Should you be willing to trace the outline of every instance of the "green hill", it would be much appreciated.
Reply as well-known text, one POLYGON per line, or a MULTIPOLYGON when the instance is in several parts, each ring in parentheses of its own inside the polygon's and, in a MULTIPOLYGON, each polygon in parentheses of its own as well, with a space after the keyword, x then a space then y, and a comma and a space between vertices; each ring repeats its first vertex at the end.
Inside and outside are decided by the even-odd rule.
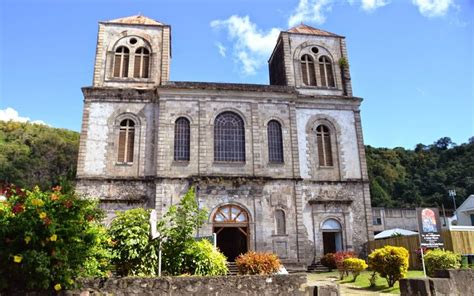
POLYGON ((79 143, 79 133, 72 131, 63 129, 59 129, 37 124, 0 121, 0 181, 14 184, 24 188, 31 188, 38 184, 43 190, 59 184, 67 185, 71 183, 69 181, 74 179, 76 173, 77 159, 79 143))
MULTIPOLYGON (((366 150, 373 206, 399 207, 432 206, 444 204, 448 208, 452 208, 452 202, 448 196, 448 189, 455 189, 457 193, 457 201, 458 205, 470 194, 474 194, 474 137, 468 143, 456 145, 448 138, 443 138, 430 145, 418 144, 414 150, 399 148, 390 149, 367 146, 366 150)), ((58 184, 68 184, 75 179, 79 141, 79 133, 63 129, 52 128, 47 126, 27 123, 9 122, 0 121, 0 181, 8 182, 27 188, 37 185, 45 189, 58 184)))

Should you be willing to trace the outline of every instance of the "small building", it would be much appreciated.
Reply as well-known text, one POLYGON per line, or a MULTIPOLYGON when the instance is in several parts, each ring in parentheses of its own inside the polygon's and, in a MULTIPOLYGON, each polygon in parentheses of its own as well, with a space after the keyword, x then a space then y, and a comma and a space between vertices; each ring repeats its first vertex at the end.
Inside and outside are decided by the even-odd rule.
POLYGON ((456 225, 459 226, 474 226, 474 194, 472 194, 466 199, 456 211, 456 225))

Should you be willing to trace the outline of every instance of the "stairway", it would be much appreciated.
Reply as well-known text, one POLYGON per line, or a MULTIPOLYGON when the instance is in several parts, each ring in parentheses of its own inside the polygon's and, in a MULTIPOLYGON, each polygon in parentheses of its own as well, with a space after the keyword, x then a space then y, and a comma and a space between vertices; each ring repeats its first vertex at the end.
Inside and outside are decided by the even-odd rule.
POLYGON ((229 269, 228 275, 237 275, 238 273, 238 269, 235 262, 229 262, 227 263, 228 271, 229 269))
POLYGON ((313 273, 319 273, 328 272, 330 271, 329 268, 323 265, 318 261, 319 262, 313 263, 307 267, 307 271, 313 273))

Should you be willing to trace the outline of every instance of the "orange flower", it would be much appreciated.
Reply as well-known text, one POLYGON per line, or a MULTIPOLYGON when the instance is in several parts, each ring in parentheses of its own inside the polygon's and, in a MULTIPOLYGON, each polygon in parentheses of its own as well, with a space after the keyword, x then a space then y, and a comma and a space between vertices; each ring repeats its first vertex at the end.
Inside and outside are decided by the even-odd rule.
POLYGON ((55 201, 59 199, 58 195, 54 193, 51 195, 51 200, 55 201))

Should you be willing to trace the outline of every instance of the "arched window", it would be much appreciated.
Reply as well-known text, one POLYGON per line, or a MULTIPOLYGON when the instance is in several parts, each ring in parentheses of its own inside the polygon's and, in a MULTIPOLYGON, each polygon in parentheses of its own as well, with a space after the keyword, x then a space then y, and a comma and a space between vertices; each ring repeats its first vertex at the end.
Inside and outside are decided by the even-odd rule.
POLYGON ((330 131, 328 127, 324 125, 320 125, 316 128, 317 142, 318 155, 319 161, 319 166, 333 166, 333 161, 331 143, 331 138, 330 131))
POLYGON ((276 234, 281 235, 287 234, 286 233, 286 225, 285 214, 283 210, 276 210, 275 212, 276 230, 276 234))
POLYGON ((214 128, 214 160, 218 161, 241 162, 245 161, 245 137, 244 122, 240 116, 232 112, 224 112, 216 116, 214 128))
POLYGON ((179 161, 189 161, 190 157, 190 124, 189 120, 183 117, 181 117, 176 120, 175 124, 174 147, 174 160, 179 161))
POLYGON ((282 133, 281 126, 279 122, 275 120, 270 120, 267 126, 268 144, 269 162, 276 163, 283 163, 283 152, 282 133))
POLYGON ((149 50, 143 47, 139 47, 135 52, 134 65, 134 77, 137 78, 148 78, 149 76, 149 61, 150 55, 149 50))
POLYGON ((133 163, 134 149, 135 127, 135 123, 129 119, 121 120, 119 133, 118 154, 118 162, 125 163, 133 163))
POLYGON ((302 56, 301 61, 302 77, 304 85, 315 86, 317 85, 316 80, 315 69, 313 60, 311 56, 307 54, 306 54, 302 56))
POLYGON ((322 86, 329 87, 335 87, 334 75, 333 74, 332 64, 330 60, 327 56, 321 56, 319 59, 319 66, 320 70, 321 82, 322 86))
POLYGON ((121 46, 116 49, 115 53, 114 64, 113 76, 116 77, 128 77, 129 59, 129 55, 130 53, 128 48, 124 46, 121 46))

